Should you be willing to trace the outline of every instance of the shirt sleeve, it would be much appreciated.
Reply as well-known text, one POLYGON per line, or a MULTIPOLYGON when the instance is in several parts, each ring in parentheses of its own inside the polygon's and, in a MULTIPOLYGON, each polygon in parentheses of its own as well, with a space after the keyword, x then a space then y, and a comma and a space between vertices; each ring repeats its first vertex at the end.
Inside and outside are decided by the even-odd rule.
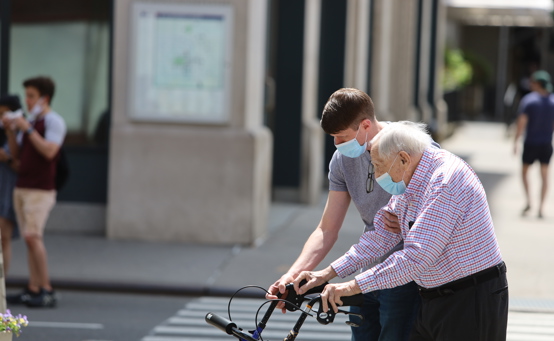
POLYGON ((58 115, 52 114, 48 114, 45 118, 45 140, 52 142, 58 145, 62 145, 65 138, 66 132, 66 126, 64 120, 58 115))
MULTIPOLYGON (((382 289, 391 288, 408 283, 421 273, 425 272, 427 268, 435 263, 449 242, 456 228, 463 218, 464 206, 464 201, 457 195, 452 194, 448 188, 442 187, 435 190, 424 205, 424 209, 416 218, 412 227, 402 226, 404 238, 404 249, 395 252, 383 262, 357 276, 356 280, 361 290, 365 293, 382 289)), ((382 229, 383 221, 375 221, 376 228, 382 229)))
POLYGON ((348 191, 343 171, 342 170, 338 151, 335 151, 329 165, 329 173, 328 177, 329 181, 329 190, 334 191, 348 191))
POLYGON ((375 229, 364 232, 360 238, 358 244, 353 245, 348 252, 331 264, 332 267, 339 277, 343 278, 366 266, 373 263, 397 245, 402 239, 401 235, 386 231, 383 223, 377 224, 378 220, 380 223, 384 217, 384 211, 387 210, 391 211, 391 203, 394 199, 394 196, 389 203, 389 205, 384 207, 376 214, 374 219, 375 229))

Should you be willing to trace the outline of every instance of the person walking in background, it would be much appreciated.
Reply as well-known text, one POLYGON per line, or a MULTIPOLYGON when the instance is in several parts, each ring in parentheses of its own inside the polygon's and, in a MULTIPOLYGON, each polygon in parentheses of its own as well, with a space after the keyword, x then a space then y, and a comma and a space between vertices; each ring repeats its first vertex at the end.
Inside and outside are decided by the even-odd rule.
POLYGON ((515 139, 514 144, 514 154, 517 154, 519 140, 525 130, 525 137, 523 146, 522 161, 522 177, 526 198, 526 205, 522 213, 525 216, 531 208, 531 203, 528 176, 529 167, 537 160, 540 162, 540 170, 542 181, 540 200, 538 212, 538 217, 542 219, 548 184, 548 167, 553 152, 552 139, 554 131, 554 95, 551 94, 552 90, 551 78, 547 71, 541 70, 532 73, 530 85, 532 92, 524 96, 519 105, 515 139))
MULTIPOLYGON (((53 307, 58 303, 50 282, 47 263, 47 255, 43 239, 43 232, 48 216, 56 201, 56 176, 57 162, 60 156, 60 149, 66 136, 66 126, 62 117, 50 108, 55 89, 54 81, 47 77, 36 77, 24 81, 25 99, 29 114, 28 119, 21 117, 10 120, 4 119, 3 123, 7 128, 12 126, 20 132, 20 147, 12 151, 13 157, 18 157, 20 161, 18 177, 14 191, 14 205, 18 223, 26 243, 30 277, 27 287, 20 293, 6 297, 8 304, 25 304, 31 307, 53 307)), ((15 132, 11 131, 8 135, 8 140, 15 141, 15 132)))
MULTIPOLYGON (((9 268, 11 257, 11 239, 19 236, 15 213, 13 205, 13 193, 16 181, 16 171, 18 167, 18 160, 13 158, 10 152, 9 141, 6 140, 0 150, 0 227, 4 273, 4 277, 7 273, 9 268)), ((0 118, 3 118, 4 114, 10 112, 14 112, 22 108, 18 96, 10 95, 0 96, 0 118)))

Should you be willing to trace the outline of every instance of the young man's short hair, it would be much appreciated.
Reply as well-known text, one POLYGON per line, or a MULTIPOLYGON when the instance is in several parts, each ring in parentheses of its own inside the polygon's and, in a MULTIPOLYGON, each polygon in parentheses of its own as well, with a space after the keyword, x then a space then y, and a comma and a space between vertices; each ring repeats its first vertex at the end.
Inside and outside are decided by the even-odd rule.
POLYGON ((357 130, 361 121, 368 119, 373 122, 375 121, 374 105, 370 97, 365 92, 352 88, 342 88, 333 93, 328 100, 323 110, 321 121, 321 126, 327 134, 335 134, 346 129, 350 128, 357 130))
POLYGON ((40 76, 28 79, 23 82, 23 87, 27 88, 28 87, 32 87, 38 90, 40 96, 49 96, 49 103, 51 103, 54 95, 55 89, 55 85, 52 79, 48 77, 40 76))

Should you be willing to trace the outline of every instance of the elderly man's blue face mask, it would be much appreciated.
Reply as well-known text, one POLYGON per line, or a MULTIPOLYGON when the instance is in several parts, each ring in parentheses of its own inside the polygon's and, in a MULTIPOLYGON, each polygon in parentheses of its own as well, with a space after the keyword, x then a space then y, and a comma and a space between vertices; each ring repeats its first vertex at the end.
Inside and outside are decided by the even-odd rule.
POLYGON ((406 190, 406 185, 403 179, 405 172, 405 170, 402 179, 398 182, 394 182, 391 177, 389 173, 394 163, 398 156, 398 154, 393 161, 388 171, 375 179, 380 186, 387 192, 393 195, 398 195, 403 194, 406 190))

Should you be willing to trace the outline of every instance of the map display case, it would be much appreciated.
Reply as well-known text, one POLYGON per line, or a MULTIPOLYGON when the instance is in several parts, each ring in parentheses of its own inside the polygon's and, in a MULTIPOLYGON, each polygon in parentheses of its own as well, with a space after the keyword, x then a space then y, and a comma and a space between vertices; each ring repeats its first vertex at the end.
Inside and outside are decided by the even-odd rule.
POLYGON ((132 33, 130 60, 128 108, 132 120, 225 124, 229 121, 233 17, 233 8, 229 5, 158 4, 135 2, 132 8, 132 33))

